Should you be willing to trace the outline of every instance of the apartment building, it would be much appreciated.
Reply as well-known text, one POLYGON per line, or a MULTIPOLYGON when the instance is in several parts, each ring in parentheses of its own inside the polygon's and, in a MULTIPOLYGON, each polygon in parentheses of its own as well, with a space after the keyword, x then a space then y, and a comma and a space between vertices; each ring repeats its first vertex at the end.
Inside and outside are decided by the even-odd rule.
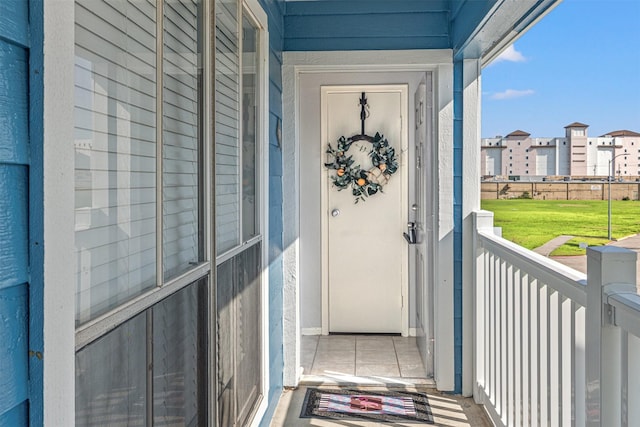
POLYGON ((607 177, 613 162, 614 176, 623 179, 630 179, 640 176, 640 133, 627 130, 617 130, 598 137, 588 137, 588 124, 575 122, 565 126, 565 137, 553 137, 543 138, 533 137, 527 132, 520 130, 514 131, 504 137, 483 138, 481 142, 481 166, 482 176, 488 177, 499 176, 515 176, 539 179, 551 176, 594 177, 607 177))

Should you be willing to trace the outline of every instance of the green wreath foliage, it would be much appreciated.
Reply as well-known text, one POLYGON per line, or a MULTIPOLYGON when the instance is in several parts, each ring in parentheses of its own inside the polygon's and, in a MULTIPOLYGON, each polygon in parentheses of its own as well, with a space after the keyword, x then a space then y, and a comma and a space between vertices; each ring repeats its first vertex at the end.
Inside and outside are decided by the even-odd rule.
POLYGON ((326 152, 329 156, 329 162, 325 163, 325 167, 336 172, 331 177, 333 185, 340 191, 350 187, 356 203, 363 201, 368 197, 382 191, 383 186, 398 169, 398 164, 395 154, 395 150, 384 136, 376 133, 371 144, 372 148, 369 154, 373 166, 369 169, 363 169, 358 165, 354 165, 355 160, 347 153, 355 140, 342 136, 338 139, 336 149, 329 143, 326 152))

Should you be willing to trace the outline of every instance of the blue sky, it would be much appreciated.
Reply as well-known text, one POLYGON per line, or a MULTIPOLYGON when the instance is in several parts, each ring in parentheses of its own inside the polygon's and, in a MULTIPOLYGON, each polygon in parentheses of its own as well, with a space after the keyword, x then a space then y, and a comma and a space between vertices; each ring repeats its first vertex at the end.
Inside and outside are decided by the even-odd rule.
POLYGON ((496 60, 482 70, 482 137, 503 136, 517 129, 527 131, 534 137, 564 136, 564 126, 576 121, 590 125, 588 132, 589 136, 598 136, 614 130, 627 129, 640 133, 640 0, 564 0, 496 60))

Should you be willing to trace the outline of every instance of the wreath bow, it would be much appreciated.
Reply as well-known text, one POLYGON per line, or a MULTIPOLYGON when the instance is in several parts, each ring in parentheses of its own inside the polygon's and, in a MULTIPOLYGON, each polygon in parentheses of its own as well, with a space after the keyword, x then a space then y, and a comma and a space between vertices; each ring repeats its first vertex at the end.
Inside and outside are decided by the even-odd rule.
POLYGON ((369 154, 373 166, 366 170, 355 164, 352 156, 346 154, 355 140, 342 136, 338 139, 336 149, 329 143, 326 152, 329 156, 329 161, 324 166, 331 170, 335 170, 335 174, 331 176, 333 184, 340 191, 350 187, 356 203, 363 201, 368 197, 382 191, 383 186, 387 184, 390 178, 398 169, 398 164, 395 155, 395 150, 384 136, 376 132, 372 142, 372 148, 369 154))

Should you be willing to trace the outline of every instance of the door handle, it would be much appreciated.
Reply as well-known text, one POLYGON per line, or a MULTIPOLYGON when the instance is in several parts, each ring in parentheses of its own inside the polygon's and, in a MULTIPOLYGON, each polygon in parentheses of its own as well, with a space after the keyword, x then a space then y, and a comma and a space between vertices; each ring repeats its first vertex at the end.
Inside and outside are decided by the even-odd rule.
POLYGON ((403 235, 405 239, 409 244, 413 244, 417 243, 416 227, 416 223, 414 222, 410 222, 407 224, 408 232, 403 233, 403 235))
POLYGON ((340 213, 339 209, 334 209, 331 211, 331 215, 332 217, 336 217, 340 215, 340 213))

